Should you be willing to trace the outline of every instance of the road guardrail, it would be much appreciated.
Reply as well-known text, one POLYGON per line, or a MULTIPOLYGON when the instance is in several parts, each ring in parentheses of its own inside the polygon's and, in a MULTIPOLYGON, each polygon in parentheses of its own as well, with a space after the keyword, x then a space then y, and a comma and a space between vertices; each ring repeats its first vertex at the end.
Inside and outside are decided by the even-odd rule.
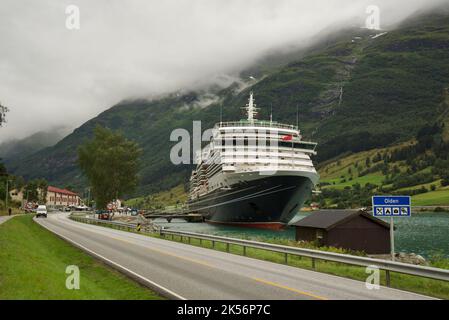
MULTIPOLYGON (((243 247, 243 255, 246 255, 246 248, 260 249, 284 254, 284 260, 287 265, 288 261, 288 255, 291 255, 310 258, 312 262, 312 268, 315 269, 316 260, 328 261, 358 266, 369 267, 375 267, 386 272, 386 284, 390 287, 390 272, 394 272, 437 280, 445 281, 449 281, 449 270, 403 263, 385 260, 336 253, 295 247, 241 239, 211 235, 181 231, 162 229, 152 231, 157 231, 160 236, 164 237, 171 236, 173 241, 175 236, 180 236, 182 241, 185 236, 189 244, 192 239, 211 241, 213 249, 217 243, 222 243, 226 244, 226 251, 230 252, 230 245, 238 245, 243 247)), ((136 230, 137 226, 136 224, 94 219, 90 218, 71 217, 71 219, 81 222, 84 220, 89 223, 116 225, 124 229, 131 229, 136 230)))
POLYGON ((70 218, 72 220, 89 224, 101 225, 102 224, 107 225, 114 226, 121 230, 134 231, 160 232, 158 228, 154 225, 143 225, 139 223, 130 223, 108 220, 102 220, 93 218, 76 216, 71 215, 70 218))

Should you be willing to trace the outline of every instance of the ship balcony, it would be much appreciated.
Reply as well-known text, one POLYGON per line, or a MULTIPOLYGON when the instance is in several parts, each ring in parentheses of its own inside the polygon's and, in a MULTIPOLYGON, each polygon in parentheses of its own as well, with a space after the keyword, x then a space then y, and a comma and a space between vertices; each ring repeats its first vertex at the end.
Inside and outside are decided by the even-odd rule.
POLYGON ((283 165, 265 166, 256 165, 254 166, 237 166, 235 170, 233 171, 236 173, 243 173, 266 172, 271 172, 269 171, 276 172, 282 171, 295 172, 304 172, 316 174, 317 173, 314 167, 302 166, 293 166, 295 167, 283 165))
POLYGON ((224 172, 234 172, 235 170, 235 166, 231 165, 223 165, 222 170, 224 172))

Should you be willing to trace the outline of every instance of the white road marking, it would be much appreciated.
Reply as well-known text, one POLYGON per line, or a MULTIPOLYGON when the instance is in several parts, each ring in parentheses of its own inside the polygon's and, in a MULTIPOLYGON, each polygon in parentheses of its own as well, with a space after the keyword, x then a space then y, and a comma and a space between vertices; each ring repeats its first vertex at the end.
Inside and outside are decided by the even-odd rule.
POLYGON ((155 287, 171 296, 175 297, 176 299, 183 300, 187 300, 187 299, 169 289, 162 286, 127 268, 101 255, 71 239, 68 238, 42 224, 38 222, 40 225, 49 231, 56 234, 65 240, 86 251, 92 255, 97 257, 115 266, 115 267, 133 275, 134 276, 146 282, 151 286, 155 287))

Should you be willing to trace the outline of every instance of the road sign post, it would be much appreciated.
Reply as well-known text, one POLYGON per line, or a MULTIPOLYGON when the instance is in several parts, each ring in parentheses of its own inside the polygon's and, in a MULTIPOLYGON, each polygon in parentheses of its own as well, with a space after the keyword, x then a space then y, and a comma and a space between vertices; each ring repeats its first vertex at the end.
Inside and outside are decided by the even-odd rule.
POLYGON ((392 261, 396 260, 395 259, 394 234, 394 217, 411 217, 411 196, 373 196, 372 199, 373 215, 376 217, 390 217, 390 241, 392 261))
POLYGON ((391 215, 390 222, 390 237, 391 253, 392 261, 395 261, 395 254, 394 237, 394 220, 392 216, 391 215))

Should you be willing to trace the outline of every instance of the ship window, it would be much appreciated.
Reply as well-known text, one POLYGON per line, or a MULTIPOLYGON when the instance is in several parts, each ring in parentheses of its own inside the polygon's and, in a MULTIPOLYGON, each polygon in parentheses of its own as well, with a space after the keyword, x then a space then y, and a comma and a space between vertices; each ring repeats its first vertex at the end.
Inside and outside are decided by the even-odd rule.
POLYGON ((283 141, 280 141, 279 144, 280 147, 283 147, 303 149, 313 150, 315 149, 315 145, 303 143, 295 143, 283 141))

